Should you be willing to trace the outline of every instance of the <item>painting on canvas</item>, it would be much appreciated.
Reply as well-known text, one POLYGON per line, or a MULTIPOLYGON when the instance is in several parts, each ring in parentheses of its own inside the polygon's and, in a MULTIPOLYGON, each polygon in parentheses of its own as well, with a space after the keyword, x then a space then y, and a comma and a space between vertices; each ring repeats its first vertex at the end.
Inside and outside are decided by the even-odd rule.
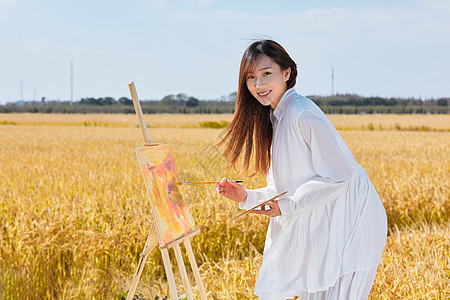
POLYGON ((177 183, 177 172, 170 145, 161 144, 160 145, 136 148, 136 152, 149 196, 154 216, 154 220, 162 241, 163 246, 189 233, 195 228, 177 183))

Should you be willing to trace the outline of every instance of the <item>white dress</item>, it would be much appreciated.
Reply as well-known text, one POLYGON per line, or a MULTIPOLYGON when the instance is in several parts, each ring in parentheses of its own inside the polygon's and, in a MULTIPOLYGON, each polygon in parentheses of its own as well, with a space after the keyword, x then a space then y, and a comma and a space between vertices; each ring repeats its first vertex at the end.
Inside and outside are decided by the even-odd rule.
POLYGON ((255 288, 255 294, 262 299, 286 299, 301 295, 326 291, 335 286, 345 274, 377 268, 386 242, 387 228, 387 219, 381 200, 363 168, 358 164, 335 128, 322 111, 310 100, 296 93, 295 88, 287 90, 271 115, 273 127, 272 158, 270 169, 266 177, 267 187, 248 191, 247 201, 239 205, 243 210, 258 204, 258 200, 266 200, 287 190, 287 196, 278 201, 282 216, 271 218, 267 233, 262 263, 255 288))

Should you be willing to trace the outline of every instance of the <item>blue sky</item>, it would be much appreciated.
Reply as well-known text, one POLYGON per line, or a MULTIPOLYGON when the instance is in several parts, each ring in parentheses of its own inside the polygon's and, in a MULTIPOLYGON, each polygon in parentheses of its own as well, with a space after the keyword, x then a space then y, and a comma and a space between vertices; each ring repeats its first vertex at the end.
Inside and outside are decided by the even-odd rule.
POLYGON ((271 38, 281 43, 300 67, 296 90, 305 95, 329 95, 331 91, 331 67, 335 74, 334 90, 338 93, 355 93, 365 96, 432 98, 450 96, 450 0, 374 1, 285 1, 164 0, 106 1, 0 0, 0 104, 21 99, 21 81, 24 100, 42 99, 70 100, 70 63, 73 59, 74 101, 86 97, 129 97, 127 82, 135 81, 140 99, 159 99, 169 94, 187 93, 200 99, 214 99, 236 90, 239 64, 243 51, 255 38, 271 38))

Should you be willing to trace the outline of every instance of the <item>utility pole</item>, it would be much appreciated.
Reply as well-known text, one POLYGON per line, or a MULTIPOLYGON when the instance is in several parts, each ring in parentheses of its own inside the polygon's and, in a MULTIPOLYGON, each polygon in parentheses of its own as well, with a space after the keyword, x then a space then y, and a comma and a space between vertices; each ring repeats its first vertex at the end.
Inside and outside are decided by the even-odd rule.
POLYGON ((334 96, 334 69, 332 66, 331 73, 331 96, 334 96))
POLYGON ((72 107, 73 101, 73 60, 71 60, 70 65, 70 82, 71 86, 70 93, 71 97, 70 95, 70 104, 72 107))

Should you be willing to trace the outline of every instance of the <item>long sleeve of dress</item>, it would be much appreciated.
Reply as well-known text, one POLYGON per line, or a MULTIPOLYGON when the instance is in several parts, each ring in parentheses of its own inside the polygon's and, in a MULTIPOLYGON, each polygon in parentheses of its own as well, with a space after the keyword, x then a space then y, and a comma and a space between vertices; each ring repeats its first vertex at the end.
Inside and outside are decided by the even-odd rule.
POLYGON ((266 200, 276 195, 275 183, 274 182, 272 167, 271 166, 266 176, 267 186, 265 187, 253 190, 246 190, 247 192, 247 197, 246 202, 238 204, 241 209, 249 209, 254 206, 258 204, 258 200, 266 200))
POLYGON ((282 215, 289 215, 308 210, 312 210, 325 203, 333 200, 341 194, 347 187, 352 175, 352 170, 356 163, 353 158, 349 150, 333 126, 319 115, 308 112, 298 116, 296 122, 296 129, 303 138, 309 148, 313 167, 317 175, 299 186, 293 195, 279 201, 280 210, 282 215))

